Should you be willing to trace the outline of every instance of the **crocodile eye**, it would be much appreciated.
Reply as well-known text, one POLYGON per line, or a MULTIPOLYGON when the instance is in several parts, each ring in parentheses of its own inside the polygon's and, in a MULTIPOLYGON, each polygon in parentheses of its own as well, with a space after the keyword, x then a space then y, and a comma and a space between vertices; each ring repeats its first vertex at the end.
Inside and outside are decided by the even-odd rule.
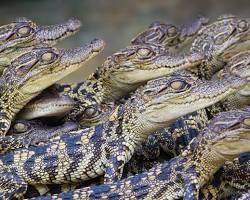
POLYGON ((177 90, 182 90, 186 89, 189 85, 188 83, 178 80, 177 81, 173 81, 170 85, 172 89, 177 90))
POLYGON ((93 117, 97 114, 97 110, 98 111, 96 107, 90 106, 91 107, 87 107, 84 112, 85 116, 88 117, 93 117))
POLYGON ((169 37, 173 37, 177 35, 177 31, 176 27, 173 26, 171 27, 167 30, 167 34, 169 37))
POLYGON ((222 45, 225 41, 226 37, 223 35, 219 35, 219 36, 215 38, 214 43, 217 45, 222 45))
POLYGON ((238 24, 237 26, 240 32, 243 32, 248 30, 249 29, 249 25, 248 24, 245 20, 241 20, 238 24))
POLYGON ((56 54, 55 54, 52 52, 48 52, 44 53, 41 57, 42 60, 47 62, 52 61, 56 58, 56 54))
POLYGON ((250 126, 250 118, 245 118, 247 119, 244 119, 243 123, 248 126, 250 126))
POLYGON ((17 31, 19 35, 24 36, 26 36, 31 32, 31 28, 27 26, 23 26, 25 27, 20 27, 22 28, 18 29, 18 31, 17 31))
POLYGON ((204 46, 203 44, 202 48, 205 53, 209 52, 210 48, 210 44, 208 43, 204 43, 204 46))
POLYGON ((14 128, 14 131, 18 133, 21 133, 27 131, 27 129, 28 129, 26 125, 22 123, 16 123, 13 128, 14 128))
POLYGON ((137 50, 137 55, 141 58, 148 58, 152 56, 153 54, 153 53, 150 49, 146 48, 141 48, 137 50))

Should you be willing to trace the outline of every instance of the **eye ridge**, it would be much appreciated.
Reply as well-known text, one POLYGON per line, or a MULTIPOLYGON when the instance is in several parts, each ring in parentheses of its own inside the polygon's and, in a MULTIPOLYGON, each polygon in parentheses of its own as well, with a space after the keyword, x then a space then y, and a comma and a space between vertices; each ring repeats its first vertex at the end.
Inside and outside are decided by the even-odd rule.
POLYGON ((30 35, 31 31, 32 33, 32 28, 31 28, 28 26, 22 26, 24 27, 20 27, 17 31, 18 35, 22 37, 30 35))

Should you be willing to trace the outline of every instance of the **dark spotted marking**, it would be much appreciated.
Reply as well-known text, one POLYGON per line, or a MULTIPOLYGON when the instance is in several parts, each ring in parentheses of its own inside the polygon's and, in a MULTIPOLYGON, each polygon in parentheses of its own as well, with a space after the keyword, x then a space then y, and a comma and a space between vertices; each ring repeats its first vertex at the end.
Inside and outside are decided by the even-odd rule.
MULTIPOLYGON (((68 200, 73 199, 73 193, 71 192, 64 192, 60 194, 59 195, 58 197, 63 199, 64 200, 68 200)), ((45 198, 45 200, 46 200, 46 199, 45 198)), ((49 200, 49 199, 48 198, 48 200, 49 200)))
POLYGON ((56 169, 58 165, 58 156, 56 155, 48 155, 50 156, 46 156, 43 158, 45 167, 44 166, 44 171, 48 172, 49 174, 50 180, 54 180, 56 175, 59 173, 55 171, 57 170, 56 169))
POLYGON ((109 199, 107 200, 120 200, 121 199, 121 195, 120 195, 117 193, 113 193, 109 194, 107 198, 109 199))
POLYGON ((9 165, 13 164, 14 162, 14 154, 13 153, 10 153, 6 154, 0 157, 0 159, 3 163, 3 164, 8 166, 9 165))
POLYGON ((6 123, 2 122, 0 122, 0 128, 3 129, 7 128, 6 123))
POLYGON ((105 130, 104 127, 104 125, 102 124, 97 124, 99 125, 95 126, 94 130, 95 130, 93 135, 91 136, 90 140, 92 143, 96 143, 98 142, 99 144, 101 137, 102 139, 103 134, 103 130, 105 130))
POLYGON ((150 188, 149 187, 148 183, 146 183, 140 182, 142 183, 139 183, 135 185, 134 184, 132 188, 133 192, 137 193, 136 194, 136 197, 141 198, 145 197, 148 193, 150 188))
POLYGON ((101 186, 97 186, 91 187, 92 192, 89 197, 92 198, 101 198, 103 194, 108 193, 110 191, 110 187, 107 185, 99 185, 101 186))
POLYGON ((249 161, 250 159, 250 152, 248 152, 240 154, 239 159, 239 163, 242 164, 249 161))

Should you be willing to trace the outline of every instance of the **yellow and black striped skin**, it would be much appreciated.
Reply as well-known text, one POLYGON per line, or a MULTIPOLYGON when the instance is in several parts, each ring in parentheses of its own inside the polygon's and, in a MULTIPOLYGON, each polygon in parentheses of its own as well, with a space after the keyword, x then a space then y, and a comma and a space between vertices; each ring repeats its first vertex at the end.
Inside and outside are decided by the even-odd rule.
MULTIPOLYGON (((250 147, 245 145, 245 147, 239 145, 236 149, 242 149, 236 152, 232 149, 232 154, 227 156, 219 153, 220 152, 217 148, 219 143, 222 142, 230 145, 231 141, 228 139, 237 135, 243 144, 242 138, 245 138, 250 143, 250 126, 249 122, 250 116, 250 110, 248 109, 242 110, 222 113, 215 117, 200 134, 200 135, 189 144, 187 150, 182 153, 181 155, 163 163, 155 166, 147 172, 142 173, 113 183, 104 184, 97 186, 88 187, 69 192, 62 193, 57 195, 33 198, 39 200, 59 200, 84 199, 88 200, 109 199, 149 199, 172 200, 181 198, 188 199, 194 199, 199 197, 199 199, 208 199, 205 197, 210 197, 217 198, 216 193, 208 193, 213 191, 202 188, 199 193, 199 189, 203 187, 212 178, 214 173, 225 163, 231 162, 235 158, 241 153, 247 152, 250 147), (217 153, 213 152, 215 147, 217 153)), ((238 174, 236 165, 232 165, 233 173, 230 172, 230 168, 228 166, 228 171, 222 172, 221 176, 225 176, 229 178, 229 182, 233 183, 232 178, 237 182, 237 178, 238 174)), ((243 194, 242 197, 247 196, 247 194, 243 194)), ((248 173, 248 176, 245 180, 250 178, 248 173)))
POLYGON ((105 174, 104 178, 106 182, 115 181, 119 179, 124 165, 132 156, 136 147, 149 136, 148 135, 157 129, 165 126, 180 116, 193 111, 215 103, 236 92, 247 84, 247 80, 237 77, 230 77, 227 79, 215 81, 210 81, 200 80, 185 72, 182 72, 150 81, 144 87, 140 87, 135 93, 124 105, 120 105, 111 116, 108 122, 85 129, 74 131, 60 135, 44 145, 34 146, 14 151, 0 156, 0 163, 3 175, 2 182, 2 187, 5 188, 5 178, 9 182, 10 180, 5 172, 12 172, 18 176, 13 180, 13 184, 20 182, 20 185, 27 183, 31 184, 72 183, 90 179, 105 174), (173 115, 177 109, 181 109, 182 112, 173 115))

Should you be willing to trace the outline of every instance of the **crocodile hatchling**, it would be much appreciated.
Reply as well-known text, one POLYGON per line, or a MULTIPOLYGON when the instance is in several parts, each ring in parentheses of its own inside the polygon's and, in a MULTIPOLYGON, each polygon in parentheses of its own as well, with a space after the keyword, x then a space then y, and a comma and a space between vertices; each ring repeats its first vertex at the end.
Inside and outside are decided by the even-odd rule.
MULTIPOLYGON (((182 117, 181 117, 168 127, 158 130, 145 141, 142 145, 138 147, 129 163, 125 167, 124 178, 131 174, 140 173, 149 169, 157 162, 158 162, 162 159, 158 158, 160 155, 161 149, 169 155, 175 156, 180 154, 186 147, 192 139, 198 135, 200 131, 206 124, 211 118, 220 112, 239 109, 244 107, 245 105, 249 105, 250 92, 247 92, 245 88, 235 94, 228 97, 226 99, 215 104, 210 107, 206 108, 200 110, 182 117)), ((249 79, 250 55, 250 51, 244 51, 238 54, 237 54, 230 59, 227 65, 219 74, 219 78, 228 77, 232 74, 243 77, 249 79)))
MULTIPOLYGON (((169 127, 162 129, 158 130, 155 135, 153 142, 158 141, 158 143, 165 152, 170 153, 174 155, 178 155, 187 145, 192 138, 196 137, 200 130, 205 126, 207 121, 220 112, 225 111, 233 110, 237 109, 242 108, 246 105, 249 105, 250 93, 243 89, 235 94, 218 103, 215 104, 208 108, 203 109, 196 112, 182 117, 169 127)), ((219 78, 223 78, 228 77, 232 74, 249 79, 250 57, 250 51, 244 51, 235 55, 229 60, 227 65, 221 70, 219 74, 219 78)), ((159 151, 159 146, 152 145, 151 139, 142 145, 144 147, 143 151, 148 151, 151 155, 146 157, 152 157, 152 150, 156 149, 154 154, 158 155, 159 151)))
MULTIPOLYGON (((187 145, 192 138, 196 137, 199 132, 205 125, 208 120, 212 116, 207 116, 209 110, 203 109, 191 114, 180 118, 173 124, 170 127, 158 130, 154 136, 147 139, 145 143, 142 145, 143 149, 142 154, 148 158, 154 158, 158 157, 159 153, 159 144, 165 152, 172 153, 177 156, 187 145)), ((250 60, 250 52, 246 51, 232 57, 229 62, 224 71, 230 70, 232 74, 233 73, 241 76, 247 78, 247 72, 250 60)), ((215 104, 214 108, 219 107, 217 111, 230 110, 240 108, 246 104, 249 97, 243 96, 238 91, 237 95, 233 95, 233 96, 224 100, 219 104, 215 104)), ((14 149, 19 146, 22 147, 24 142, 26 145, 28 137, 25 139, 15 140, 8 143, 9 146, 5 145, 5 148, 1 147, 1 151, 6 151, 9 149, 14 149), (16 146, 11 146, 14 144, 16 146)), ((0 144, 3 145, 7 141, 2 140, 0 144)), ((48 134, 44 134, 44 137, 48 139, 49 131, 48 134)), ((136 154, 140 153, 137 148, 136 154)), ((215 112, 212 114, 215 115, 215 112)), ((30 136, 31 138, 34 136, 30 136)))
POLYGON ((23 54, 11 62, 10 66, 4 70, 3 74, 0 78, 0 100, 1 104, 0 111, 0 135, 4 136, 8 130, 13 119, 18 111, 20 111, 27 102, 36 96, 43 90, 74 71, 78 69, 87 61, 99 53, 104 48, 104 42, 99 39, 93 39, 90 43, 78 48, 66 49, 60 49, 44 46, 35 47, 29 52, 23 54))
POLYGON ((187 73, 182 72, 154 80, 148 82, 146 86, 139 88, 131 98, 124 105, 120 105, 110 117, 108 122, 86 129, 82 129, 72 132, 62 134, 44 145, 34 146, 14 151, 0 156, 1 176, 0 176, 2 192, 4 198, 21 196, 26 191, 27 183, 34 185, 38 184, 65 183, 72 183, 90 179, 104 174, 105 182, 109 182, 118 180, 122 173, 123 166, 131 157, 136 146, 146 139, 148 135, 158 128, 166 126, 178 117, 213 104, 225 98, 229 95, 244 87, 247 83, 246 79, 235 77, 231 77, 216 81, 210 81, 200 80, 187 73))
MULTIPOLYGON (((183 117, 177 120, 174 124, 167 128, 162 129, 157 131, 153 138, 151 137, 141 146, 144 148, 137 148, 136 154, 135 156, 126 167, 130 168, 131 165, 133 169, 125 170, 136 173, 144 171, 144 166, 147 166, 146 160, 139 168, 137 163, 136 165, 134 164, 138 162, 141 153, 144 157, 152 159, 158 157, 160 152, 159 144, 165 152, 172 153, 175 155, 179 154, 182 149, 184 149, 189 142, 192 138, 196 137, 199 132, 205 125, 210 118, 220 111, 232 110, 235 109, 240 108, 248 102, 249 97, 238 94, 234 95, 223 101, 213 106, 213 113, 211 113, 211 109, 204 109, 183 117)), ((250 59, 249 52, 245 52, 232 57, 229 62, 225 69, 230 69, 232 73, 239 75, 240 71, 242 75, 246 76, 250 59), (236 67, 234 66, 238 66, 238 72, 236 74, 236 67)), ((153 162, 150 161, 146 169, 152 166, 153 162)))
POLYGON ((72 35, 78 31, 81 25, 81 21, 74 19, 70 19, 64 23, 47 26, 40 26, 30 20, 26 18, 17 18, 14 22, 6 25, 0 26, 0 70, 2 71, 6 66, 10 65, 11 61, 15 58, 24 53, 28 51, 36 45, 43 43, 50 45, 55 45, 59 41, 71 35, 72 35))
MULTIPOLYGON (((198 33, 198 35, 192 45, 191 52, 187 54, 171 54, 160 47, 152 44, 134 45, 121 50, 106 59, 102 67, 97 69, 95 73, 89 77, 89 79, 81 83, 70 85, 57 85, 58 92, 71 97, 76 101, 75 107, 68 117, 79 122, 84 125, 92 125, 100 122, 107 118, 115 106, 116 100, 126 95, 145 81, 167 74, 185 67, 192 68, 192 72, 201 77, 208 77, 221 68, 223 57, 228 58, 230 54, 243 50, 248 46, 250 31, 247 19, 241 19, 230 15, 221 17, 209 25, 202 28, 198 33), (193 67, 200 64, 200 67, 193 67)), ((39 103, 33 102, 35 104, 29 110, 29 106, 24 110, 26 116, 22 115, 23 118, 30 119, 36 117, 36 112, 41 116, 43 107, 39 107, 39 103)))
POLYGON ((169 24, 157 22, 152 23, 146 30, 139 34, 134 38, 131 40, 131 44, 135 45, 142 44, 155 44, 160 45, 166 48, 167 50, 172 52, 178 50, 182 49, 186 46, 194 39, 197 34, 198 31, 204 26, 208 24, 209 20, 209 19, 203 16, 200 16, 196 18, 189 24, 178 27, 172 24, 169 24))
POLYGON ((250 109, 229 112, 227 113, 223 113, 215 117, 200 134, 198 137, 191 141, 188 147, 181 155, 154 167, 147 172, 133 176, 123 180, 112 183, 78 189, 72 192, 68 192, 57 195, 33 198, 39 200, 45 200, 56 199, 60 200, 81 199, 89 199, 93 200, 102 199, 117 199, 121 200, 126 199, 147 199, 170 200, 182 198, 186 200, 195 199, 203 195, 203 191, 199 192, 200 188, 213 178, 213 175, 225 162, 230 161, 239 156, 239 154, 250 150, 250 109))
MULTIPOLYGON (((170 128, 166 128, 163 130, 157 131, 156 137, 151 144, 147 147, 152 160, 152 151, 155 150, 154 154, 159 155, 159 147, 154 143, 159 143, 167 153, 168 152, 174 153, 174 155, 177 155, 184 151, 189 142, 195 137, 199 134, 199 130, 206 124, 204 121, 205 118, 200 116, 208 114, 209 110, 200 110, 199 114, 193 115, 188 115, 177 120, 170 128)), ((233 193, 234 195, 237 190, 240 193, 236 195, 238 196, 242 195, 244 193, 242 192, 249 193, 250 184, 250 161, 243 165, 239 165, 238 159, 233 163, 226 163, 226 164, 221 171, 219 171, 214 180, 204 190, 205 199, 217 199, 226 196, 226 199, 229 199, 228 195, 233 193)), ((227 67, 224 68, 220 74, 220 78, 226 77, 228 72, 235 74, 242 77, 249 78, 250 51, 246 51, 235 55, 230 60, 227 67)), ((228 109, 234 109, 242 107, 245 104, 249 104, 249 92, 245 92, 237 93, 235 100, 230 103, 232 104, 224 104, 214 105, 214 107, 218 107, 221 109, 218 109, 207 117, 207 119, 212 116, 217 112, 222 111, 228 109)), ((151 166, 155 162, 151 162, 147 161, 141 166, 132 162, 129 167, 130 172, 139 172, 147 170, 149 167, 145 169, 145 166, 151 166)), ((131 160, 135 162, 141 162, 134 159, 135 160, 131 160)), ((230 114, 225 114, 225 117, 230 114)), ((145 144, 142 146, 145 147, 145 144)))
MULTIPOLYGON (((147 30, 140 34, 130 42, 134 45, 147 44, 162 44, 168 51, 172 51, 177 48, 176 45, 178 40, 178 49, 182 46, 186 45, 187 41, 193 39, 195 35, 198 31, 203 25, 207 24, 208 20, 207 18, 201 16, 194 20, 190 25, 186 25, 178 28, 171 24, 161 24, 155 23, 147 30)), ((45 91, 39 96, 30 102, 22 111, 19 116, 26 119, 33 119, 33 118, 63 115, 73 109, 77 102, 78 97, 74 95, 75 101, 69 97, 73 95, 68 96, 67 91, 72 90, 77 85, 67 86, 65 85, 62 92, 63 96, 62 97, 59 93, 61 89, 60 86, 52 88, 51 87, 49 91, 45 91)), ((95 109, 95 106, 88 106, 85 111, 81 113, 82 117, 91 118, 90 120, 94 120, 93 118, 98 115, 102 114, 102 117, 107 118, 108 115, 115 106, 115 102, 109 101, 111 102, 104 103, 100 105, 102 107, 99 109, 95 109)), ((84 84, 79 82, 79 88, 73 92, 76 93, 85 86, 80 86, 82 84, 84 84)), ((85 96, 92 96, 91 92, 90 94, 85 96)), ((72 116, 77 114, 71 113, 72 116)), ((82 102, 85 100, 83 98, 82 102)), ((75 108, 76 110, 80 108, 75 108)))

